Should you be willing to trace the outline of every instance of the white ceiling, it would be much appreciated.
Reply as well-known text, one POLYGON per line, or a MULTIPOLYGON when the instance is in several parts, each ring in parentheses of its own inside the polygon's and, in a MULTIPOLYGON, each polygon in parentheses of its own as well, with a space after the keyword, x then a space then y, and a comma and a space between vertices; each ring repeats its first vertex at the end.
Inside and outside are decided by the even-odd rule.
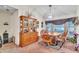
MULTIPOLYGON (((75 5, 52 5, 52 14, 53 18, 56 17, 54 18, 58 17, 71 16, 71 17, 76 16, 77 8, 77 6, 75 5)), ((39 17, 46 18, 48 16, 49 10, 49 6, 47 5, 16 5, 18 6, 14 5, 11 7, 15 7, 17 9, 23 9, 27 12, 24 12, 28 14, 28 7, 30 11, 30 12, 32 15, 33 16, 37 16, 38 14, 39 17)))
POLYGON ((7 5, 0 5, 0 11, 3 12, 7 12, 13 14, 17 9, 9 6, 7 5))
MULTIPOLYGON (((28 8, 30 11, 29 12, 33 15, 31 16, 36 16, 40 17, 45 18, 48 16, 49 12, 49 6, 47 5, 11 5, 6 7, 4 4, 4 6, 0 5, 0 10, 8 11, 6 10, 9 9, 9 12, 13 13, 13 11, 14 13, 16 9, 20 10, 19 9, 26 11, 24 13, 28 14, 28 8)), ((52 5, 52 16, 55 17, 61 17, 69 15, 70 16, 76 16, 77 8, 77 6, 75 5, 52 5)))

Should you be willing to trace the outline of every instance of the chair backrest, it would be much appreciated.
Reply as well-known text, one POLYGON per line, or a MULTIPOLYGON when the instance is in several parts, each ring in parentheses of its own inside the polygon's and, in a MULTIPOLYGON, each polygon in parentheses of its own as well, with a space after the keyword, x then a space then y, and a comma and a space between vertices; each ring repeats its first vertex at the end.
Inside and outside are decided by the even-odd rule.
POLYGON ((42 39, 45 40, 49 40, 49 35, 42 35, 42 39))
POLYGON ((63 33, 63 36, 67 36, 68 31, 67 31, 63 33))
POLYGON ((65 41, 66 40, 68 31, 67 31, 65 32, 64 32, 62 36, 62 40, 65 41))

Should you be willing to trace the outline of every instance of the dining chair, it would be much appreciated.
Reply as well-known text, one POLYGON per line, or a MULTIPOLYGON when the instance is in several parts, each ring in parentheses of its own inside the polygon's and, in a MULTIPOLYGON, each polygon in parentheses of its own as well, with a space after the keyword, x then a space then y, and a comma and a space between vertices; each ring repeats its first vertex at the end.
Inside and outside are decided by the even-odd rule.
POLYGON ((69 32, 65 32, 63 33, 56 38, 58 40, 56 41, 58 46, 59 43, 61 43, 60 48, 62 47, 65 42, 67 38, 67 33, 69 32))
POLYGON ((42 41, 48 45, 48 46, 52 44, 52 40, 50 39, 49 35, 42 35, 42 41))

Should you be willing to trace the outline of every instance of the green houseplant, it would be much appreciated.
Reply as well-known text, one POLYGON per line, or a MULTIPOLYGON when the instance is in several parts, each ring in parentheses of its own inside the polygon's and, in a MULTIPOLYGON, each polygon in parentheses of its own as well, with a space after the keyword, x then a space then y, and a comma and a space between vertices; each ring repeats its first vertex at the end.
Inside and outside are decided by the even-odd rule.
POLYGON ((77 43, 77 39, 76 39, 73 37, 67 39, 74 44, 77 43))

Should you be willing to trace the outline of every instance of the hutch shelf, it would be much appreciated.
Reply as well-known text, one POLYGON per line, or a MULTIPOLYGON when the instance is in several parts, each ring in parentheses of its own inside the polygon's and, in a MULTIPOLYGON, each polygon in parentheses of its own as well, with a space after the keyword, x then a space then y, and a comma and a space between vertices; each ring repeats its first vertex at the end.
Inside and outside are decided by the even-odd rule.
POLYGON ((37 26, 37 19, 33 18, 30 16, 20 16, 20 47, 23 47, 32 43, 38 41, 38 37, 37 26))

